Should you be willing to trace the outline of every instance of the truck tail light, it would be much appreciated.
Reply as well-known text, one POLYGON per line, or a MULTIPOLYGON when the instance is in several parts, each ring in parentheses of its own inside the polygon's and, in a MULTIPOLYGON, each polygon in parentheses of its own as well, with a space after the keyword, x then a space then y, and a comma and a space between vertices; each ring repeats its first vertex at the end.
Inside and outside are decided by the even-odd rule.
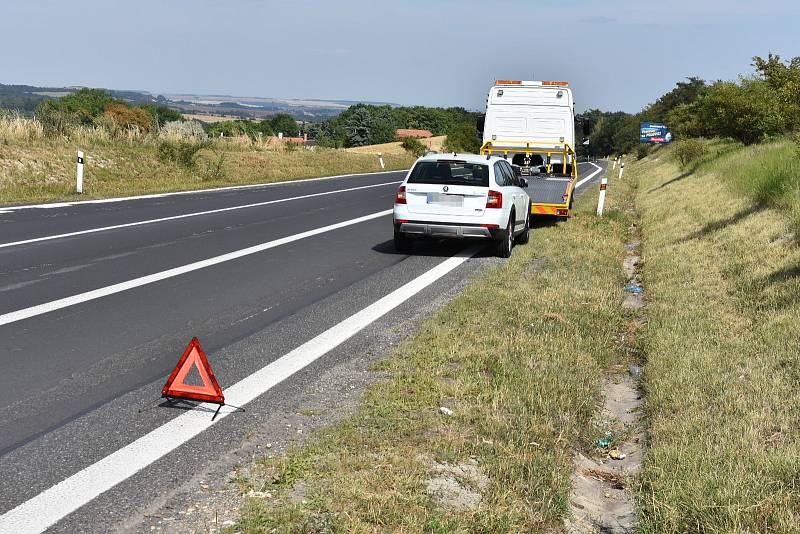
POLYGON ((497 191, 490 190, 487 197, 486 208, 502 208, 503 204, 502 193, 497 191))
POLYGON ((406 187, 402 184, 398 189, 396 193, 395 202, 395 204, 407 204, 406 195, 406 187))

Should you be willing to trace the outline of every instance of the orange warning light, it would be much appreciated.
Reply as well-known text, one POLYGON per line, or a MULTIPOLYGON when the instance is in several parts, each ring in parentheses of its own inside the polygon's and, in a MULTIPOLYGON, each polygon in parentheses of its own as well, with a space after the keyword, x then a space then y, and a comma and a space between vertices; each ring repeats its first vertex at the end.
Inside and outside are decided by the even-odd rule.
POLYGON ((162 390, 162 397, 169 398, 182 398, 215 403, 224 404, 224 396, 198 340, 195 336, 190 342, 167 381, 162 390), (185 380, 193 368, 196 368, 203 386, 186 384, 185 380))

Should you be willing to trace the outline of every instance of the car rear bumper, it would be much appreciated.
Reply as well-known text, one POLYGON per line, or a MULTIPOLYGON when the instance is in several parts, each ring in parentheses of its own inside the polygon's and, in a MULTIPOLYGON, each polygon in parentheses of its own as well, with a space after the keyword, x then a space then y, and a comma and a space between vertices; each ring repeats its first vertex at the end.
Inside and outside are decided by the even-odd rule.
POLYGON ((477 225, 444 223, 424 222, 410 221, 399 223, 396 225, 399 232, 411 237, 461 238, 466 239, 499 239, 504 233, 506 229, 493 228, 477 225))

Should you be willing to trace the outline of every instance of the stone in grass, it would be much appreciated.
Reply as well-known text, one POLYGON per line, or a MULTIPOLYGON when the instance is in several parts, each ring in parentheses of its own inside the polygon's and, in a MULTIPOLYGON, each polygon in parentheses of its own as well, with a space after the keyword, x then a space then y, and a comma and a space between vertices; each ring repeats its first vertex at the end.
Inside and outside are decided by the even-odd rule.
POLYGON ((454 412, 448 408, 443 406, 439 408, 440 413, 446 416, 450 417, 454 416, 454 412))

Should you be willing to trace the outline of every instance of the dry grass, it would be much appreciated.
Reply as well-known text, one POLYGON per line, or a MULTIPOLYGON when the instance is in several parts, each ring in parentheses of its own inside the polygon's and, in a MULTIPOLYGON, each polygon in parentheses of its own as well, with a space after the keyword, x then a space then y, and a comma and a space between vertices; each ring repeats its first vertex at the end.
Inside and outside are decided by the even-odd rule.
MULTIPOLYGON (((0 205, 122 196, 270 182, 351 173, 381 171, 378 159, 372 155, 320 148, 313 150, 302 148, 289 150, 282 146, 271 146, 262 140, 238 139, 215 140, 199 153, 196 167, 185 168, 175 163, 160 161, 158 157, 158 143, 163 141, 151 136, 143 136, 134 131, 110 132, 106 129, 85 127, 72 129, 68 137, 50 138, 43 136, 41 126, 37 121, 11 116, 0 117, 0 205), (76 152, 84 150, 86 163, 83 195, 74 194, 76 152)), ((409 168, 413 160, 412 156, 404 154, 385 154, 384 159, 388 170, 409 168)))
MULTIPOLYGON (((385 154, 400 155, 406 152, 402 147, 400 142, 387 143, 350 148, 345 150, 352 153, 375 154, 380 153, 385 154)), ((433 150, 441 153, 443 149, 443 144, 447 136, 437 136, 426 139, 419 139, 429 150, 433 150)))
POLYGON ((644 256, 644 281, 647 291, 649 324, 642 339, 647 359, 645 370, 650 443, 639 493, 643 532, 797 532, 800 527, 800 386, 800 250, 792 239, 787 215, 737 195, 735 177, 714 172, 726 166, 712 162, 700 166, 694 174, 683 175, 663 150, 628 168, 628 177, 638 184, 637 206, 642 216, 644 256))
POLYGON ((619 360, 616 336, 624 321, 620 308, 623 280, 620 264, 629 217, 614 206, 624 187, 618 187, 609 197, 608 216, 600 221, 591 212, 597 195, 587 195, 578 201, 578 216, 565 223, 535 230, 528 245, 516 248, 512 259, 479 278, 377 367, 391 377, 368 390, 357 414, 316 435, 307 447, 290 451, 285 457, 260 460, 251 479, 241 481, 245 490, 269 491, 272 499, 250 498, 237 530, 248 532, 533 532, 559 530, 568 506, 573 446, 589 443, 602 434, 594 425, 604 368, 619 360), (450 480, 447 485, 481 497, 478 507, 449 507, 427 492, 441 474, 436 465, 481 475, 450 480), (297 483, 305 488, 303 502, 291 496, 297 483), (453 410, 452 418, 439 413, 440 405, 453 410))

